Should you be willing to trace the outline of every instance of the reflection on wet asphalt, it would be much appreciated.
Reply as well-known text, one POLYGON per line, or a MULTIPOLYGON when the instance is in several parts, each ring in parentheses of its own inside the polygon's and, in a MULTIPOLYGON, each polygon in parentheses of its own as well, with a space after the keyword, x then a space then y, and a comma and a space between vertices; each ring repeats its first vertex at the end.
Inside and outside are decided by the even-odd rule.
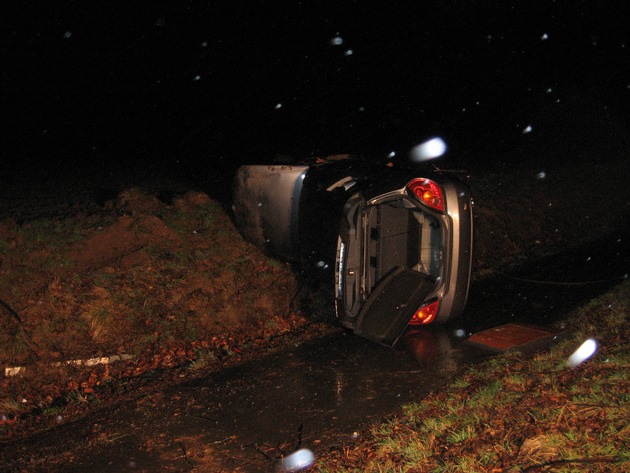
MULTIPOLYGON (((278 459, 300 448, 309 448, 317 455, 319 451, 350 441, 364 428, 396 412, 402 404, 421 400, 431 390, 438 389, 472 363, 490 357, 491 353, 449 336, 450 328, 412 332, 403 337, 396 348, 388 348, 341 330, 331 336, 297 346, 288 347, 285 351, 208 376, 167 388, 164 392, 121 405, 113 411, 103 412, 81 424, 82 433, 73 433, 86 439, 86 447, 64 471, 93 471, 95 467, 101 472, 140 471, 188 471, 192 465, 205 471, 216 471, 216 464, 209 467, 204 462, 209 458, 219 459, 222 471, 273 472, 278 459), (99 440, 110 436, 116 440, 105 442, 99 440)), ((65 437, 57 433, 37 442, 40 447, 49 442, 59 449, 59 439, 65 437)))
MULTIPOLYGON (((243 456, 262 456, 258 450, 264 449, 271 455, 287 454, 300 446, 313 447, 320 443, 329 446, 333 442, 349 440, 354 431, 382 418, 385 413, 390 413, 403 403, 421 400, 424 395, 451 379, 464 367, 461 350, 451 345, 451 339, 445 332, 417 332, 401 345, 403 349, 390 349, 349 334, 340 334, 318 342, 297 347, 259 363, 236 368, 184 386, 198 391, 198 396, 209 400, 206 404, 188 412, 191 421, 204 426, 206 433, 216 430, 215 440, 232 435, 237 436, 238 448, 243 456), (403 348, 413 346, 417 360, 403 348)), ((479 350, 476 354, 479 359, 489 355, 479 350)), ((471 362, 470 353, 466 357, 466 362, 471 362)))
POLYGON ((35 441, 40 449, 54 445, 55 449, 63 448, 63 429, 73 429, 72 437, 85 438, 85 443, 77 450, 70 466, 60 471, 188 471, 193 465, 202 471, 216 471, 218 466, 205 463, 210 458, 220 461, 223 471, 262 472, 274 471, 278 459, 300 448, 307 448, 316 453, 353 440, 364 428, 398 411, 402 404, 422 400, 431 390, 438 389, 471 364, 489 357, 492 353, 470 345, 452 335, 453 327, 410 332, 403 337, 395 348, 388 348, 341 330, 333 335, 297 346, 288 347, 285 351, 208 376, 183 383, 94 416, 74 426, 62 426, 57 433, 51 432, 35 441))

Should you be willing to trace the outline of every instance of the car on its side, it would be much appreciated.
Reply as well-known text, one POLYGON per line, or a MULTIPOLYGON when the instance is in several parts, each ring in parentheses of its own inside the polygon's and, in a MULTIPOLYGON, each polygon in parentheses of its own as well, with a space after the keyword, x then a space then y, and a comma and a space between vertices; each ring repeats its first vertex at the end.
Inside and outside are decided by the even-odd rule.
POLYGON ((320 160, 302 165, 246 165, 239 168, 234 181, 233 206, 235 222, 244 237, 270 255, 318 269, 327 274, 334 289, 336 314, 341 324, 362 336, 386 345, 394 345, 407 326, 446 322, 461 315, 467 300, 471 276, 473 228, 473 204, 467 185, 447 173, 431 168, 426 164, 400 168, 353 158, 320 160))

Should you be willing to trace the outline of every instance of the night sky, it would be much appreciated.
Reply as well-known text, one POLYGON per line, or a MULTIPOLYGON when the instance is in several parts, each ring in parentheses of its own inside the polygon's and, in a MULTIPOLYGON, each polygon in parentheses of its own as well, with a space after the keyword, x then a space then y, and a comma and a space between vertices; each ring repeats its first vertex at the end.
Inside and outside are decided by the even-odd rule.
POLYGON ((416 2, 198 1, 22 1, 1 2, 0 87, 3 121, 0 143, 0 181, 48 179, 70 175, 80 177, 108 174, 202 175, 225 171, 242 162, 269 162, 287 155, 298 159, 341 152, 359 153, 383 160, 392 150, 402 157, 410 146, 438 134, 449 144, 449 155, 480 159, 514 147, 566 111, 561 104, 580 102, 628 128, 630 118, 630 1, 456 1, 416 2))

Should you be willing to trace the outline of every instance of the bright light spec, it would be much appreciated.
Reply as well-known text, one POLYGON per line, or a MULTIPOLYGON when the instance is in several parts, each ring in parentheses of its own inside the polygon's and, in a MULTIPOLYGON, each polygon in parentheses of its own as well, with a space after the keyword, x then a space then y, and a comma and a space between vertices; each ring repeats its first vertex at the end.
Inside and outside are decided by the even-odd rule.
POLYGON ((279 463, 277 471, 290 472, 296 472, 309 467, 314 463, 315 459, 314 455, 310 449, 301 449, 283 458, 279 463))
POLYGON ((590 338, 583 343, 569 358, 567 361, 567 365, 571 368, 575 368, 576 367, 588 359, 593 356, 597 349, 598 345, 595 339, 590 338))
POLYGON ((413 161, 424 161, 436 158, 442 156, 446 152, 447 146, 443 139, 439 137, 435 137, 423 143, 419 144, 413 148, 410 153, 410 156, 413 161))

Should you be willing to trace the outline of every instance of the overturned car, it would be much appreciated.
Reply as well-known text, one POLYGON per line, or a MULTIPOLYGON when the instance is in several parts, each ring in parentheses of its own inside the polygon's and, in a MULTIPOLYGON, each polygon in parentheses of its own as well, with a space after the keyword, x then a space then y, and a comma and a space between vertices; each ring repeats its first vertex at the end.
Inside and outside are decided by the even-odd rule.
POLYGON ((321 270, 334 286, 336 314, 341 324, 362 336, 386 345, 394 345, 407 326, 446 322, 460 315, 466 303, 471 275, 472 238, 473 232, 472 199, 466 186, 455 178, 425 166, 397 168, 351 159, 321 160, 305 165, 250 165, 240 167, 234 181, 233 208, 235 221, 244 237, 271 255, 321 270))

